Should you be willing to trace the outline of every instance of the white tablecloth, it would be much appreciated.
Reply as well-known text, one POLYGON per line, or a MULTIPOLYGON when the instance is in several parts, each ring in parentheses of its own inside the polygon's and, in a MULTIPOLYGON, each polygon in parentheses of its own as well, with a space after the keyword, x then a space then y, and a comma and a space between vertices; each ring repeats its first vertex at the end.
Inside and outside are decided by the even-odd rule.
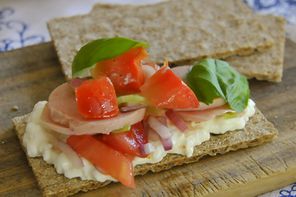
MULTIPOLYGON (((52 0, 48 1, 42 0, 1 0, 0 5, 0 51, 6 51, 26 46, 43 42, 50 41, 50 37, 47 30, 46 21, 55 17, 68 16, 80 14, 84 14, 90 11, 93 4, 100 2, 115 3, 122 3, 143 4, 159 2, 161 0, 82 0, 52 0)), ((243 0, 257 12, 265 14, 266 13, 272 13, 286 17, 288 23, 286 28, 288 37, 296 42, 296 0, 243 0)), ((296 182, 284 188, 263 195, 260 197, 296 197, 296 182)))

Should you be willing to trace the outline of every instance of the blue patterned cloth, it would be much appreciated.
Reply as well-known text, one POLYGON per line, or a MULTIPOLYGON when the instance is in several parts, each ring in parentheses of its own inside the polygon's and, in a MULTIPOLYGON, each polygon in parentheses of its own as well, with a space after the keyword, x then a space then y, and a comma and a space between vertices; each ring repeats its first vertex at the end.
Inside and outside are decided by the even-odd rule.
POLYGON ((286 189, 287 188, 279 190, 279 196, 282 197, 296 197, 296 183, 293 184, 289 187, 286 189))
POLYGON ((296 183, 295 183, 278 190, 277 190, 264 194, 258 197, 296 197, 296 183))
POLYGON ((36 34, 31 34, 27 33, 29 26, 27 23, 21 20, 14 20, 10 19, 10 16, 14 14, 15 10, 14 9, 10 7, 5 7, 7 8, 1 8, 0 11, 0 33, 5 32, 6 33, 4 37, 0 36, 0 52, 2 51, 6 51, 14 49, 23 47, 25 46, 40 43, 45 41, 44 36, 36 34))
POLYGON ((288 22, 288 23, 296 25, 296 0, 244 0, 247 4, 257 12, 264 14, 272 14, 282 16, 286 18, 288 22))

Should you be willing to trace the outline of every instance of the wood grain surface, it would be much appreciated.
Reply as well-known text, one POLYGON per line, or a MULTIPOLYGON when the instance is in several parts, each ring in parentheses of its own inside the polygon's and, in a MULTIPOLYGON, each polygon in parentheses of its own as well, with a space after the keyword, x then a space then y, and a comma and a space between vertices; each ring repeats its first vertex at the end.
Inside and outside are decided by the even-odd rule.
MULTIPOLYGON (((197 163, 174 168, 174 169, 159 173, 149 173, 144 176, 136 178, 137 188, 132 190, 115 183, 107 187, 86 193, 78 194, 84 196, 254 196, 286 185, 296 181, 296 58, 296 44, 288 40, 286 46, 284 75, 283 82, 278 84, 253 80, 250 81, 252 96, 260 108, 269 120, 273 122, 280 132, 279 137, 272 142, 261 146, 204 159, 197 163)), ((64 80, 52 43, 38 45, 0 54, 0 157, 0 196, 37 196, 41 195, 31 170, 28 166, 25 156, 18 141, 12 126, 11 118, 31 112, 33 106, 37 101, 47 99, 50 91, 64 80)))

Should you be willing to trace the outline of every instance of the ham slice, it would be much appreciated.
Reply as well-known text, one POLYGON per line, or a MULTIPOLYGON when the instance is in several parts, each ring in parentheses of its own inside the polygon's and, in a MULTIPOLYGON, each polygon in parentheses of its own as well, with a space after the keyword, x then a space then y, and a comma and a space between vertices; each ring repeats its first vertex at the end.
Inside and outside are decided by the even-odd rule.
POLYGON ((197 122, 201 122, 213 119, 214 118, 219 115, 221 115, 228 112, 235 112, 235 111, 230 109, 227 105, 223 105, 215 108, 211 108, 203 110, 189 111, 183 111, 175 112, 183 118, 183 120, 188 121, 197 122))
POLYGON ((67 135, 71 135, 75 133, 74 132, 68 128, 55 122, 51 119, 50 110, 49 112, 48 104, 47 104, 44 109, 42 113, 41 120, 41 124, 46 128, 57 132, 63 134, 67 135))
MULTIPOLYGON (((70 147, 57 137, 58 138, 55 138, 51 139, 51 145, 52 143, 54 147, 58 149, 62 152, 64 152, 75 168, 79 168, 83 166, 82 160, 80 158, 71 147, 70 147)), ((51 120, 49 111, 48 106, 49 105, 46 105, 42 113, 41 118, 41 123, 44 127, 53 131, 57 131, 62 134, 68 135, 72 135, 74 133, 70 129, 56 123, 51 120)))
POLYGON ((75 93, 74 91, 68 83, 64 83, 53 90, 49 97, 48 103, 49 113, 50 111, 50 116, 53 121, 62 125, 69 126, 69 121, 74 120, 83 120, 83 117, 79 114, 75 98, 75 93))
POLYGON ((212 104, 206 105, 205 103, 199 102, 199 104, 198 108, 194 108, 182 109, 174 109, 174 111, 190 112, 190 111, 194 112, 195 111, 200 111, 216 108, 224 105, 227 103, 223 100, 225 99, 219 98, 215 98, 217 99, 214 99, 212 104))
POLYGON ((227 103, 223 100, 225 99, 219 98, 217 98, 213 100, 213 103, 212 103, 208 105, 207 105, 204 103, 200 102, 200 104, 198 108, 196 109, 202 111, 202 110, 213 109, 224 105, 227 103))
POLYGON ((86 79, 87 78, 75 78, 73 79, 72 79, 67 83, 74 89, 80 86, 86 79))
POLYGON ((107 119, 95 120, 90 121, 88 120, 80 121, 82 120, 75 120, 71 121, 69 127, 74 131, 75 135, 92 134, 102 133, 103 134, 108 134, 112 131, 120 129, 127 125, 132 125, 144 119, 144 117, 146 109, 144 108, 143 108, 138 110, 130 112, 124 113, 120 113, 115 117, 107 119))
POLYGON ((48 104, 45 108, 43 114, 42 121, 45 126, 57 132, 69 135, 98 134, 96 133, 108 134, 112 131, 119 129, 127 125, 131 125, 141 121, 144 117, 146 109, 144 108, 129 112, 125 113, 120 113, 115 117, 107 119, 93 120, 89 120, 85 119, 80 115, 78 111, 74 92, 70 85, 65 83, 56 88, 50 95, 48 104))

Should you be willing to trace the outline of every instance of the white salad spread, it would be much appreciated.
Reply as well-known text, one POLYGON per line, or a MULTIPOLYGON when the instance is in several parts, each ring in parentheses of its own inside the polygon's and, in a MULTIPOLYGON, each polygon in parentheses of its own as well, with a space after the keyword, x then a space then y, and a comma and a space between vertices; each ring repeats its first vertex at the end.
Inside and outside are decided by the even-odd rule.
MULTIPOLYGON (((50 164, 53 164, 59 174, 63 174, 69 178, 79 177, 83 180, 94 180, 102 182, 109 180, 117 181, 115 179, 108 175, 103 174, 96 169, 90 162, 83 158, 82 157, 83 166, 79 168, 75 168, 65 154, 55 149, 51 143, 52 140, 55 140, 55 136, 49 131, 42 126, 40 121, 42 112, 47 102, 45 101, 41 101, 36 104, 28 120, 27 126, 23 138, 23 143, 27 150, 28 155, 31 157, 35 157, 42 156, 45 161, 50 164)), ((171 151, 165 151, 160 141, 151 142, 155 150, 146 158, 135 157, 133 161, 133 166, 146 163, 156 163, 160 161, 165 157, 167 153, 176 153, 185 155, 188 157, 192 156, 194 147, 210 139, 210 133, 217 134, 222 134, 228 131, 240 129, 244 128, 246 123, 255 112, 255 104, 250 98, 248 104, 248 105, 244 111, 233 117, 229 117, 219 116, 211 120, 198 123, 192 123, 191 128, 185 132, 180 132, 174 125, 168 125, 171 128, 173 147, 171 151)))

